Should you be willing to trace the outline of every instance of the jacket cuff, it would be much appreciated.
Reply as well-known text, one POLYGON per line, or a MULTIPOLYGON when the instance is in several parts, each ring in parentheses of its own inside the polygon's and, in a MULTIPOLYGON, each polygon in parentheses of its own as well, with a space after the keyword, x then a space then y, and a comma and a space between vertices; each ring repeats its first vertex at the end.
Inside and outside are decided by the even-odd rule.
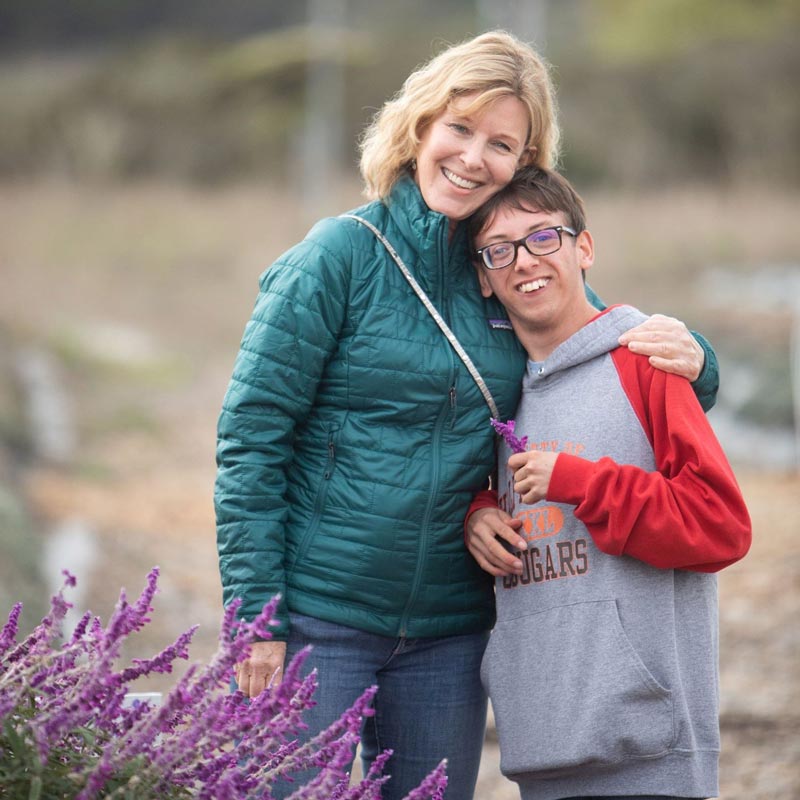
POLYGON ((705 337, 694 331, 689 331, 704 351, 704 364, 699 376, 691 385, 703 410, 707 413, 715 404, 719 387, 719 365, 714 349, 705 337))

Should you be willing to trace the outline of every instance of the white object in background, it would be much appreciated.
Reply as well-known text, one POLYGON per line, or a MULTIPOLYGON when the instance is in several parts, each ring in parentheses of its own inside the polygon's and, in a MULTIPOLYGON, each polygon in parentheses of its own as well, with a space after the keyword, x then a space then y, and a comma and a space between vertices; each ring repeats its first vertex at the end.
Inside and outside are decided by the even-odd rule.
POLYGON ((133 706, 138 703, 146 702, 153 706, 160 706, 162 703, 162 692, 136 692, 126 694, 123 701, 123 708, 128 708, 133 706))

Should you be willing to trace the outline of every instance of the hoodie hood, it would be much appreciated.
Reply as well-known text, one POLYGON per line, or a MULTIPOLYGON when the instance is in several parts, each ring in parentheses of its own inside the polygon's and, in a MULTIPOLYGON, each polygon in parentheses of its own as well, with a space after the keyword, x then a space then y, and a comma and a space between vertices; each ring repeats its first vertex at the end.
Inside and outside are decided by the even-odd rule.
POLYGON ((609 308, 594 318, 582 328, 555 349, 546 360, 538 364, 535 372, 528 371, 523 380, 523 392, 547 381, 560 372, 591 360, 607 353, 619 347, 618 338, 623 333, 645 321, 648 317, 637 309, 627 305, 618 305, 609 308))

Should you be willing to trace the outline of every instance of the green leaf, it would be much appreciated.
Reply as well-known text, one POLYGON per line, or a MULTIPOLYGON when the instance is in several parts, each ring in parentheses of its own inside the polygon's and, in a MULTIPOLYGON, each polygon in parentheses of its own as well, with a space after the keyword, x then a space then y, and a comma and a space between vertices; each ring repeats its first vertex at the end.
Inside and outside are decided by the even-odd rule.
POLYGON ((27 763, 31 754, 31 749, 10 721, 4 723, 3 728, 5 735, 8 740, 10 748, 15 757, 21 761, 27 763))
POLYGON ((28 800, 40 800, 42 789, 42 778, 38 775, 34 775, 31 780, 29 793, 28 800))

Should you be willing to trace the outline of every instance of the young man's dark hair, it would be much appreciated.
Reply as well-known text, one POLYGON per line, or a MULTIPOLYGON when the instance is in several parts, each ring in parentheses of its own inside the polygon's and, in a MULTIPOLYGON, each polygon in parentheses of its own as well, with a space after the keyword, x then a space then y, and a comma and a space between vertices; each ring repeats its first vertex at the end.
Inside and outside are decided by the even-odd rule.
POLYGON ((527 167, 518 172, 511 182, 482 206, 468 221, 468 232, 471 250, 478 235, 493 219, 498 209, 508 207, 525 211, 536 210, 550 212, 563 212, 566 216, 569 226, 578 234, 586 228, 586 215, 584 202, 567 180, 558 173, 536 167, 527 167))

